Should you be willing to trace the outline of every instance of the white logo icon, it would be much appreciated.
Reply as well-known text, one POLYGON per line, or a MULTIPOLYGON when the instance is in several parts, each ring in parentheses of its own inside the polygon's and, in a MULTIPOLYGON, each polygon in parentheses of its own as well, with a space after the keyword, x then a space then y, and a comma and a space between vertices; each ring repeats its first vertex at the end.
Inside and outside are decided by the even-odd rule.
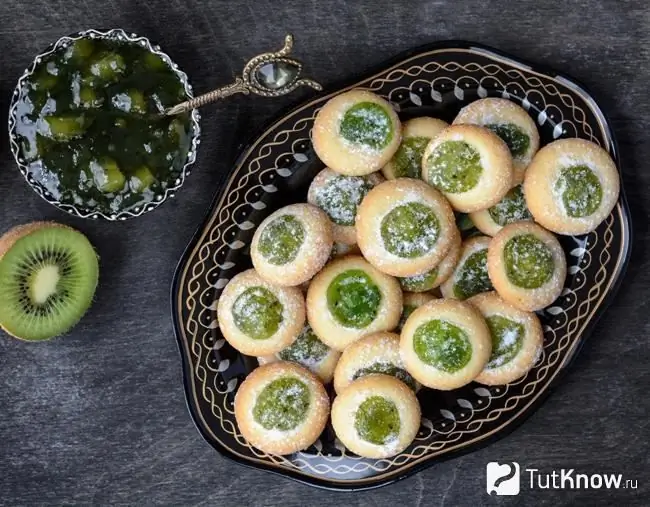
POLYGON ((518 463, 514 462, 505 463, 501 464, 497 462, 489 462, 486 467, 487 487, 487 493, 491 495, 495 493, 499 496, 506 495, 518 495, 520 491, 520 467, 518 463))

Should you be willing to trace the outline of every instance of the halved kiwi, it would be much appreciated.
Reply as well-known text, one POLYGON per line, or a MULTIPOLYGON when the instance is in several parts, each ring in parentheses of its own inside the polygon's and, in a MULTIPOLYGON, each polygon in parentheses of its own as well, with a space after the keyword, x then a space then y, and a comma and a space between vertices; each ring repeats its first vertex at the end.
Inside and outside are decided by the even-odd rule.
POLYGON ((52 222, 36 222, 14 228, 0 238, 0 327, 14 337, 31 341, 46 340, 67 332, 81 319, 90 306, 97 286, 99 269, 97 256, 89 240, 81 233, 71 228, 52 222))

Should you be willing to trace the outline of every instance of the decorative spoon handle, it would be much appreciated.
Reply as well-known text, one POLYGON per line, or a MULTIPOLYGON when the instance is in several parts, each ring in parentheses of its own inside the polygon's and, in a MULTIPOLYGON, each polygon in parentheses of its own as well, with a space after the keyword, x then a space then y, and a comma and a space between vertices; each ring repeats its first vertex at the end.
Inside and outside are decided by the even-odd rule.
POLYGON ((233 83, 184 102, 172 107, 165 111, 165 115, 176 115, 202 106, 230 96, 239 93, 247 95, 251 93, 267 97, 275 97, 287 94, 300 86, 308 86, 318 91, 322 90, 322 85, 310 79, 300 78, 302 70, 302 65, 298 60, 287 57, 293 47, 293 36, 289 33, 285 38, 284 48, 276 52, 263 53, 249 60, 242 72, 242 77, 236 77, 233 83))

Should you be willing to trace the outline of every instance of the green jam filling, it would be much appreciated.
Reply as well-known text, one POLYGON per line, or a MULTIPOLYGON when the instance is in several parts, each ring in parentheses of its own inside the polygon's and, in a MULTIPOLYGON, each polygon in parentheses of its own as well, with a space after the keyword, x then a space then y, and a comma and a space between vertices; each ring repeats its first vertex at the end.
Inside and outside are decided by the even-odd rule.
POLYGON ((278 265, 282 265, 293 261, 296 257, 304 240, 305 232, 302 223, 295 217, 291 215, 283 215, 268 223, 261 233, 258 246, 260 252, 271 264, 278 265))
POLYGON ((587 217, 595 212, 600 206, 602 199, 602 187, 597 176, 589 167, 580 165, 581 166, 574 166, 563 169, 559 178, 556 183, 555 188, 557 192, 561 195, 565 210, 570 217, 577 218, 587 217))
POLYGON ((281 377, 269 383, 258 396, 253 411, 254 420, 268 430, 288 431, 296 427, 304 420, 310 405, 310 394, 307 385, 302 381, 294 377, 281 377))
POLYGON ((337 275, 328 287, 327 292, 328 309, 340 324, 346 327, 361 329, 366 327, 372 323, 376 317, 382 300, 382 296, 379 288, 368 274, 362 270, 356 269, 351 269, 337 275))
POLYGON ((498 315, 494 315, 486 318, 487 323, 492 337, 492 353, 486 368, 492 369, 500 367, 508 363, 517 355, 521 348, 525 332, 523 324, 514 321, 498 315))
POLYGON ((360 404, 355 415, 354 426, 360 438, 376 445, 384 445, 398 438, 400 428, 400 421, 399 412, 394 402, 386 398, 379 396, 370 396, 360 404))
POLYGON ((329 217, 334 223, 344 226, 351 226, 355 224, 355 218, 358 206, 372 187, 372 185, 367 178, 354 176, 338 176, 328 180, 326 184, 317 192, 316 199, 316 203, 329 217))
POLYGON ((404 369, 390 363, 384 362, 376 362, 369 366, 358 370, 353 376, 353 380, 355 380, 366 375, 373 374, 383 374, 392 376, 403 382, 415 391, 416 387, 415 379, 404 369))
POLYGON ((395 207, 383 219, 381 225, 381 235, 386 249, 394 255, 404 258, 415 258, 429 252, 437 242, 439 231, 439 222, 433 210, 429 207, 417 202, 412 202, 395 207))
POLYGON ((483 249, 469 255, 460 269, 453 289, 455 295, 458 299, 463 300, 480 293, 489 291, 493 289, 492 283, 489 278, 487 267, 487 249, 483 249))
POLYGON ((447 373, 453 373, 460 370, 470 361, 472 354, 472 346, 466 333, 459 327, 446 321, 435 319, 419 326, 414 333, 413 342, 414 351, 421 361, 447 373))
POLYGON ((489 208, 488 211, 493 221, 499 225, 504 226, 518 221, 531 220, 532 216, 527 207, 524 194, 521 185, 517 185, 508 192, 499 203, 489 208))
POLYGON ((438 268, 432 269, 432 270, 419 275, 410 276, 410 277, 399 278, 399 282, 403 290, 410 292, 424 292, 432 289, 437 278, 438 274, 438 268))
POLYGON ((540 287, 550 280, 554 272, 555 268, 552 252, 546 244, 532 234, 525 234, 514 237, 507 241, 504 250, 504 260, 508 279, 517 286, 527 289, 535 289, 540 287))
POLYGON ((444 192, 453 193, 460 193, 469 191, 477 185, 480 179, 483 169, 479 152, 467 143, 463 141, 447 141, 440 144, 429 156, 426 162, 428 169, 428 182, 433 186, 444 192))
POLYGON ((308 366, 317 365, 329 352, 329 347, 321 342, 308 324, 303 329, 296 340, 288 347, 282 350, 278 355, 280 359, 299 363, 308 366))
POLYGON ((528 151, 530 144, 530 138, 524 131, 514 124, 509 123, 507 124, 488 124, 484 126, 491 130, 501 138, 507 145, 513 158, 522 157, 528 151))
POLYGON ((417 306, 411 305, 404 305, 400 319, 398 323, 397 329, 401 331, 403 328, 408 318, 417 308, 417 306))
POLYGON ((236 326, 245 334, 253 339, 268 339, 276 333, 280 326, 283 320, 283 306, 274 294, 265 288, 257 286, 248 288, 237 297, 232 307, 232 312, 236 326))
POLYGON ((423 153, 430 139, 429 137, 414 136, 405 138, 398 149, 392 160, 395 178, 405 177, 412 178, 420 178, 421 170, 421 166, 423 153))
POLYGON ((340 124, 340 132, 341 136, 351 143, 367 147, 376 150, 382 149, 390 143, 393 137, 393 127, 390 115, 381 105, 371 102, 359 102, 346 111, 340 124))

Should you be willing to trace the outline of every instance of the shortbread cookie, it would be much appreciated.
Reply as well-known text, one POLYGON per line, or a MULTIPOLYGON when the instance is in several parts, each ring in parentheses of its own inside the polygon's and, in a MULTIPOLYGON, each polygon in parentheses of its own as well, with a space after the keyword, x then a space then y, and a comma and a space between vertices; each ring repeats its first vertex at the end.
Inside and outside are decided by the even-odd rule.
POLYGON ((315 442, 324 429, 328 419, 330 405, 328 396, 323 386, 316 376, 305 368, 294 363, 282 361, 262 366, 252 371, 240 386, 235 397, 235 415, 238 427, 245 439, 253 446, 267 453, 281 455, 288 454, 305 449, 315 442))
POLYGON ((513 180, 512 158, 505 142, 489 129, 473 125, 452 125, 441 133, 427 145, 422 161, 423 167, 422 178, 445 195, 455 210, 462 212, 471 212, 488 208, 500 201, 511 187, 513 180))
POLYGON ((472 124, 485 127, 496 133, 507 145, 513 159, 513 184, 519 184, 523 182, 524 174, 534 155, 539 148, 539 134, 535 122, 524 109, 510 100, 499 98, 484 98, 471 103, 463 108, 455 118, 453 124, 472 124))
POLYGON ((460 257, 458 262, 451 276, 441 286, 441 290, 443 297, 463 300, 480 293, 494 290, 488 274, 487 261, 488 247, 492 238, 484 236, 474 236, 464 241, 462 245, 460 257))
POLYGON ((504 227, 491 241, 488 251, 488 270, 491 281, 501 298, 518 308, 529 311, 539 310, 549 305, 559 297, 565 281, 567 268, 565 254, 559 242, 553 234, 533 222, 517 222, 504 227))
POLYGON ((307 295, 307 312, 310 325, 321 341, 334 349, 342 351, 350 344, 367 334, 377 331, 386 331, 394 329, 398 324, 402 308, 402 294, 398 281, 375 268, 360 256, 350 256, 336 259, 330 263, 312 280, 307 295))
POLYGON ((542 148, 534 158, 527 170, 523 189, 528 207, 536 222, 553 232, 565 235, 576 235, 589 233, 594 230, 608 217, 618 200, 620 189, 620 179, 616 165, 608 153, 596 144, 582 139, 560 139, 542 148))
POLYGON ((251 258, 254 266, 259 275, 270 283, 283 286, 296 286, 309 280, 324 266, 330 255, 333 243, 332 230, 329 220, 324 212, 318 208, 309 204, 294 204, 282 208, 273 213, 260 224, 255 233, 251 245, 251 258))
POLYGON ((320 110, 315 118, 312 134, 313 145, 317 155, 332 170, 345 175, 366 175, 381 169, 394 155, 401 143, 401 125, 398 117, 392 106, 384 99, 373 93, 362 89, 354 89, 336 96, 328 101, 320 110))
POLYGON ((449 251, 458 231, 456 227, 453 212, 445 198, 436 190, 420 180, 401 178, 384 182, 371 190, 358 208, 357 221, 357 241, 360 249, 366 259, 377 268, 390 275, 403 277, 426 273, 439 264, 449 251))
POLYGON ((492 352, 490 358, 483 371, 475 380, 480 383, 488 385, 496 385, 507 384, 525 375, 534 365, 541 352, 543 345, 543 331, 539 320, 536 314, 518 309, 506 302, 495 292, 476 295, 467 301, 478 309, 486 320, 492 337, 492 352))
POLYGON ((425 292, 416 293, 404 292, 403 295, 403 309, 397 329, 400 333, 406 321, 414 310, 434 299, 438 298, 431 293, 425 292))
POLYGON ((271 284, 260 277, 253 268, 238 274, 231 279, 224 289, 218 301, 217 314, 220 329, 227 341, 236 349, 245 355, 258 356, 276 353, 288 346, 297 338, 305 322, 305 301, 300 289, 293 287, 283 287, 271 284))
POLYGON ((390 457, 400 453, 412 443, 419 429, 421 416, 420 406, 414 393, 407 385, 391 376, 378 374, 373 374, 355 380, 340 394, 336 397, 332 406, 332 424, 337 437, 348 449, 362 457, 378 459, 390 457))
POLYGON ((341 175, 328 168, 326 168, 319 172, 310 185, 307 198, 308 202, 322 209, 328 216, 332 224, 333 237, 335 242, 353 246, 356 242, 356 233, 355 222, 358 206, 370 190, 385 179, 380 173, 375 173, 364 176, 349 176, 341 175))
POLYGON ((488 326, 476 308, 466 302, 449 299, 441 299, 431 301, 416 309, 407 320, 402 331, 400 344, 401 356, 408 371, 417 381, 428 387, 441 390, 455 389, 467 384, 476 378, 488 362, 492 348, 492 341, 488 326))

